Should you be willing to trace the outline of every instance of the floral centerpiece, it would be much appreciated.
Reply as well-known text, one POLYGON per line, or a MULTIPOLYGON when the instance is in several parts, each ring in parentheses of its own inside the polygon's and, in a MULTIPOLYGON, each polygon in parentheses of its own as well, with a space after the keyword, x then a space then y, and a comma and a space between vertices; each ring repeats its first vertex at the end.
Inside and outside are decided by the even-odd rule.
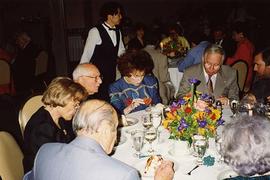
POLYGON ((187 52, 187 48, 182 45, 181 41, 178 36, 172 37, 170 36, 164 39, 160 42, 160 46, 162 53, 171 58, 175 58, 183 56, 185 56, 186 52, 187 52))
POLYGON ((193 135, 198 134, 203 136, 207 138, 215 136, 217 127, 225 122, 222 118, 222 112, 206 102, 211 98, 207 94, 203 94, 195 91, 195 86, 199 81, 195 79, 189 79, 189 83, 191 84, 191 92, 185 96, 181 98, 176 102, 173 103, 170 107, 170 111, 166 113, 166 117, 162 125, 170 131, 170 139, 173 139, 187 141, 191 144, 193 135))

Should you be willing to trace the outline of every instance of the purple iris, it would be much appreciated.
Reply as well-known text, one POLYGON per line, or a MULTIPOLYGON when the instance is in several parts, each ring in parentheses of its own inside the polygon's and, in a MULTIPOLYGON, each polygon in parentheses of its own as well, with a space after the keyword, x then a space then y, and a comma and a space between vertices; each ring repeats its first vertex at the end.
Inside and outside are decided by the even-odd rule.
POLYGON ((213 112, 208 108, 206 106, 205 111, 208 115, 209 114, 213 112))
POLYGON ((201 101, 202 100, 205 101, 209 100, 209 96, 210 97, 208 94, 204 93, 200 96, 201 101))
POLYGON ((188 80, 190 84, 195 84, 199 82, 199 80, 195 78, 192 78, 188 79, 188 80))
POLYGON ((182 131, 180 130, 184 129, 188 128, 189 125, 187 124, 184 118, 182 118, 180 122, 180 126, 178 127, 178 131, 182 131))
POLYGON ((182 98, 181 97, 178 101, 178 103, 181 105, 183 105, 187 102, 182 98))
POLYGON ((206 120, 202 120, 204 121, 199 121, 199 127, 204 128, 207 124, 206 120))
POLYGON ((217 122, 217 124, 218 126, 223 125, 224 125, 224 121, 225 122, 221 117, 217 122))

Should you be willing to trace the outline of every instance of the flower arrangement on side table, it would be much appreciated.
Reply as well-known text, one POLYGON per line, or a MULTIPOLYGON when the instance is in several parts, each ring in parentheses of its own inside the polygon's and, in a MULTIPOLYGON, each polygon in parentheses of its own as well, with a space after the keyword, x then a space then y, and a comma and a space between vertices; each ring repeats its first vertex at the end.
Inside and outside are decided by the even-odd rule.
POLYGON ((207 138, 215 136, 217 127, 225 122, 222 118, 222 112, 206 102, 211 98, 207 94, 203 94, 195 91, 195 86, 199 81, 196 79, 189 79, 189 83, 191 84, 191 91, 185 96, 181 98, 176 102, 170 105, 170 111, 166 113, 166 117, 162 125, 170 131, 170 139, 173 139, 187 141, 191 144, 193 135, 197 134, 203 136, 207 138))

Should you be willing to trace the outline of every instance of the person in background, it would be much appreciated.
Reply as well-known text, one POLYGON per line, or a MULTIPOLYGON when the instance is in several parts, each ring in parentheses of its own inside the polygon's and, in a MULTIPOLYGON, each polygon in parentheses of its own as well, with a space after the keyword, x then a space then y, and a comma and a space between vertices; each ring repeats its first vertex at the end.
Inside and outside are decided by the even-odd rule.
POLYGON ((251 92, 256 96, 257 100, 257 101, 262 102, 266 101, 270 102, 270 58, 270 47, 268 47, 261 51, 256 54, 254 60, 254 70, 256 73, 256 77, 253 84, 252 85, 251 92))
POLYGON ((192 34, 190 39, 191 45, 192 48, 189 50, 187 54, 182 61, 179 62, 178 67, 179 72, 182 72, 189 67, 195 64, 197 64, 201 63, 202 58, 205 48, 210 45, 210 42, 204 40, 204 36, 198 32, 196 32, 192 34))
POLYGON ((238 23, 233 26, 233 38, 237 43, 237 47, 235 53, 232 57, 228 57, 225 63, 225 64, 229 65, 233 65, 237 60, 241 60, 245 61, 248 65, 248 70, 247 77, 244 88, 245 92, 249 90, 252 83, 253 77, 253 63, 254 59, 253 57, 254 53, 254 49, 255 49, 253 44, 247 37, 247 27, 242 23, 238 23))
POLYGON ((170 79, 170 75, 168 69, 168 61, 166 56, 160 52, 159 45, 159 41, 160 39, 157 33, 153 32, 151 32, 147 35, 146 40, 146 46, 144 50, 151 55, 154 64, 153 73, 154 74, 158 81, 159 93, 163 104, 167 104, 173 99, 175 92, 174 88, 170 79))
POLYGON ((24 171, 27 172, 31 170, 33 166, 35 157, 37 152, 42 145, 49 142, 62 142, 67 143, 71 141, 74 137, 73 132, 70 132, 68 128, 65 128, 65 124, 61 118, 68 121, 72 120, 73 116, 78 108, 81 102, 87 97, 87 93, 85 89, 79 84, 68 78, 64 77, 58 77, 53 79, 44 93, 42 99, 44 106, 38 109, 38 111, 34 113, 26 125, 24 133, 23 151, 24 155, 23 161, 24 171))
POLYGON ((232 168, 234 172, 228 173, 228 177, 224 177, 224 179, 237 180, 256 180, 263 179, 265 180, 270 179, 270 130, 270 124, 269 120, 265 117, 257 116, 238 116, 236 120, 226 125, 222 133, 221 154, 224 158, 224 162, 232 168))
MULTIPOLYGON (((124 163, 109 156, 114 146, 117 135, 118 118, 116 112, 112 106, 106 102, 99 100, 89 100, 82 104, 79 110, 76 114, 73 121, 73 128, 77 136, 73 141, 68 144, 60 143, 48 143, 41 147, 36 157, 34 167, 32 171, 26 175, 24 179, 33 180, 43 180, 54 179, 57 177, 58 180, 75 180, 73 179, 86 180, 90 179, 93 180, 103 179, 118 180, 139 180, 140 178, 136 169, 124 163)), ((174 175, 173 166, 172 161, 163 161, 161 165, 157 168, 154 179, 157 180, 172 180, 174 175)))
POLYGON ((101 19, 102 17, 102 22, 95 27, 91 28, 89 32, 84 49, 80 62, 80 64, 84 63, 88 63, 90 62, 96 66, 99 70, 103 77, 103 82, 99 88, 99 92, 94 95, 96 98, 105 100, 109 102, 108 88, 111 83, 115 81, 116 77, 116 65, 117 57, 122 54, 125 50, 124 45, 122 41, 122 36, 119 28, 117 28, 121 21, 123 12, 121 5, 115 2, 106 2, 101 8, 100 13, 101 19))
POLYGON ((118 67, 122 76, 123 77, 111 84, 109 88, 110 100, 111 104, 115 107, 118 112, 122 114, 126 114, 137 111, 145 109, 152 104, 156 104, 161 102, 159 94, 157 81, 155 77, 151 74, 154 65, 151 57, 146 51, 141 50, 139 51, 129 51, 122 55, 118 60, 118 67))
POLYGON ((19 97, 20 95, 25 97, 29 96, 31 92, 31 88, 33 84, 35 73, 35 69, 36 63, 35 59, 40 51, 40 50, 37 45, 34 44, 31 40, 30 36, 25 32, 19 32, 15 34, 15 42, 19 49, 18 53, 16 55, 15 60, 11 66, 16 93, 19 97))
POLYGON ((233 56, 236 48, 236 46, 232 39, 227 37, 229 36, 224 32, 226 32, 224 28, 225 27, 220 26, 216 26, 213 28, 212 35, 212 43, 219 45, 224 49, 225 53, 225 58, 233 56))
MULTIPOLYGON (((164 38, 161 42, 163 45, 169 42, 170 41, 176 41, 176 43, 183 49, 181 50, 187 51, 191 48, 190 47, 189 43, 185 37, 184 37, 180 31, 179 26, 177 24, 173 24, 168 27, 168 37, 164 38)), ((172 58, 173 58, 178 55, 174 53, 176 52, 168 52, 170 53, 165 55, 169 57, 172 58)))
POLYGON ((78 83, 86 89, 88 93, 88 99, 93 97, 92 95, 98 92, 100 84, 102 83, 102 76, 96 66, 90 63, 82 63, 84 64, 79 64, 74 70, 72 75, 75 82, 78 83))
POLYGON ((223 49, 218 45, 214 44, 210 44, 205 50, 202 59, 202 63, 194 65, 185 70, 182 78, 177 96, 184 96, 190 92, 190 86, 189 79, 192 78, 198 79, 200 81, 198 85, 196 90, 201 92, 206 93, 212 96, 217 100, 220 100, 224 105, 228 105, 230 100, 239 100, 239 91, 237 83, 237 77, 236 70, 226 65, 222 65, 224 60, 225 53, 223 49))
POLYGON ((131 49, 138 50, 143 49, 145 46, 145 42, 144 38, 145 32, 145 25, 141 23, 137 23, 135 26, 135 37, 128 42, 128 50, 133 50, 131 49))

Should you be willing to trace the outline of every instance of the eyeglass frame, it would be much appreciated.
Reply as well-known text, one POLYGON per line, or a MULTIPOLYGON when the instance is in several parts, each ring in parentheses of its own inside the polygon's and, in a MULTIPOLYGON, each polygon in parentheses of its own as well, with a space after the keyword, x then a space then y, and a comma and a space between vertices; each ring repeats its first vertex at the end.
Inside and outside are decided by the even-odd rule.
POLYGON ((82 76, 87 77, 95 79, 96 83, 100 78, 100 80, 103 80, 103 76, 102 75, 98 75, 94 77, 89 75, 84 75, 82 76), (98 79, 98 78, 99 78, 99 79, 98 79))

